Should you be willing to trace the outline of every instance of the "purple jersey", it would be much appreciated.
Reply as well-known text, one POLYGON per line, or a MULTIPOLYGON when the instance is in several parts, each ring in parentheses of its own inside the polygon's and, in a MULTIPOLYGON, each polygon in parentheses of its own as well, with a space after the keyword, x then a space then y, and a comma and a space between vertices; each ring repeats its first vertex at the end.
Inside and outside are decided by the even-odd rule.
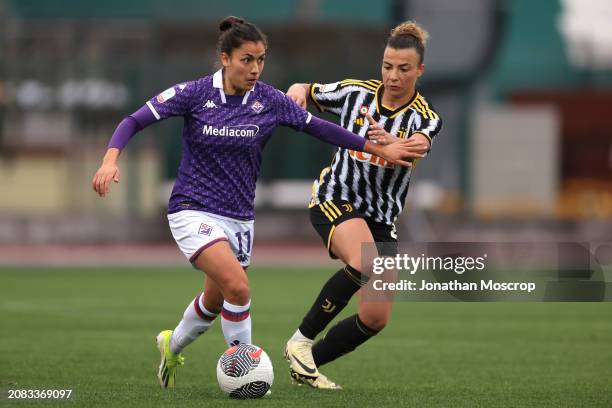
POLYGON ((230 96, 224 95, 222 73, 221 69, 213 75, 171 87, 146 103, 158 121, 173 116, 184 116, 182 158, 170 200, 168 212, 172 213, 187 209, 204 211, 240 220, 254 220, 254 207, 255 189, 264 147, 273 130, 281 124, 300 131, 310 122, 311 114, 301 108, 280 91, 260 81, 236 104, 229 103, 230 96))

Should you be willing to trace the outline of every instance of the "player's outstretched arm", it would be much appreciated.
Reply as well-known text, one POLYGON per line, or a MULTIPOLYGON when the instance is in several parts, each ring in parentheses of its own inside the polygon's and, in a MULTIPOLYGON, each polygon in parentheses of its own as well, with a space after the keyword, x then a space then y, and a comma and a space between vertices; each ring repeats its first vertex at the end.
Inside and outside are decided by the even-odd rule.
POLYGON ((118 125, 109 142, 107 151, 100 167, 95 174, 92 181, 93 190, 102 197, 109 193, 111 181, 119 184, 120 178, 120 171, 117 162, 119 156, 122 150, 136 133, 157 120, 149 108, 145 105, 137 111, 123 119, 118 125))
POLYGON ((411 167, 411 163, 407 160, 424 157, 423 155, 416 152, 407 147, 407 140, 401 140, 395 143, 384 145, 380 145, 367 141, 363 138, 337 125, 313 116, 310 121, 304 129, 305 132, 317 138, 326 142, 343 148, 370 153, 374 154, 387 160, 392 163, 407 167, 411 167))
POLYGON ((286 95, 302 108, 306 110, 308 103, 308 97, 310 90, 310 84, 297 83, 290 86, 286 93, 286 95))

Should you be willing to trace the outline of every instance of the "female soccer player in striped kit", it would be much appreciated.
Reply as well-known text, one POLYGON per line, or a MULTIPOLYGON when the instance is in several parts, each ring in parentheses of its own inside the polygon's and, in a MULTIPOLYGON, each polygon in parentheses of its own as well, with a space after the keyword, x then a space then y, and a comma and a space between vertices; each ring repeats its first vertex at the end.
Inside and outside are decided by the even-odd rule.
POLYGON ((182 350, 208 329, 220 312, 223 335, 228 345, 251 342, 250 293, 245 269, 249 265, 254 234, 254 201, 256 181, 259 172, 263 147, 276 126, 287 126, 343 148, 374 153, 402 165, 410 165, 403 158, 413 156, 408 147, 391 145, 383 146, 368 142, 338 126, 314 117, 296 104, 282 92, 258 80, 263 70, 267 44, 266 36, 254 25, 236 17, 226 17, 220 24, 218 51, 222 68, 212 75, 173 86, 150 100, 141 108, 120 123, 110 141, 102 164, 93 179, 93 188, 101 196, 108 194, 111 181, 119 182, 118 156, 133 135, 147 126, 173 116, 182 116, 184 120, 182 158, 169 203, 168 218, 171 231, 180 249, 194 266, 205 273, 204 292, 189 303, 178 326, 173 330, 164 330, 155 338, 162 357, 157 379, 163 388, 174 388, 177 367, 183 363, 182 350))
MULTIPOLYGON (((336 389, 341 388, 319 373, 318 367, 352 351, 384 328, 391 313, 391 302, 360 300, 358 314, 341 321, 329 330, 325 337, 313 345, 315 338, 347 304, 349 300, 368 280, 367 265, 362 265, 362 243, 386 243, 378 248, 380 256, 394 256, 397 252, 397 237, 394 223, 403 208, 411 174, 411 168, 396 166, 382 158, 341 147, 337 151, 330 167, 325 168, 314 183, 310 211, 311 221, 333 258, 339 258, 346 265, 327 281, 297 330, 286 346, 285 355, 290 364, 291 375, 296 380, 316 388, 336 389)), ((330 112, 338 116, 343 127, 361 136, 384 144, 405 140, 415 158, 423 157, 428 151, 434 138, 441 128, 441 119, 432 106, 416 89, 416 81, 424 72, 423 62, 427 33, 414 22, 405 22, 394 28, 387 40, 382 62, 382 80, 346 80, 329 84, 293 84, 286 94, 305 108, 309 99, 319 110, 330 112)))

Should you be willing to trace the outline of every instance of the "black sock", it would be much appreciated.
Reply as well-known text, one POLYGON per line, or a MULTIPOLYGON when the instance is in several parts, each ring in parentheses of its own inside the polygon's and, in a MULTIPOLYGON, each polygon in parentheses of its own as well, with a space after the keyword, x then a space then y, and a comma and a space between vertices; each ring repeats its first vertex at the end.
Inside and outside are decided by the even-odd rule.
POLYGON ((350 299, 359 289, 365 283, 365 279, 360 272, 348 265, 336 273, 325 283, 318 296, 311 308, 305 316, 299 328, 300 332, 308 338, 313 339, 333 320, 348 303, 350 299))
POLYGON ((378 333, 379 332, 367 327, 359 318, 356 314, 341 321, 329 330, 325 337, 313 346, 313 353, 314 361, 317 367, 332 361, 343 355, 353 351, 360 345, 378 333))

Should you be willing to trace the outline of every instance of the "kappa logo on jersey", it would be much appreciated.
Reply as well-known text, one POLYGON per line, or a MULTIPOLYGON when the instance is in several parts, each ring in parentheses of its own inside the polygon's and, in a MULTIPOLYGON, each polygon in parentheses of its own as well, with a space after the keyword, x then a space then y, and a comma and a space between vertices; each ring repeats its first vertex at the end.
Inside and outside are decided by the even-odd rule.
POLYGON ((339 82, 335 82, 335 83, 320 85, 319 90, 322 93, 331 92, 337 89, 339 82))
POLYGON ((157 102, 162 103, 163 103, 167 101, 176 95, 176 91, 175 91, 174 87, 170 88, 169 88, 160 94, 156 97, 157 102))
POLYGON ((205 108, 215 108, 217 107, 215 103, 211 100, 207 100, 205 104, 204 105, 205 108))
POLYGON ((199 234, 202 234, 210 236, 212 232, 213 228, 213 227, 207 224, 203 223, 202 223, 199 228, 199 234))
POLYGON ((258 114, 263 110, 264 106, 259 100, 255 101, 251 107, 252 110, 258 114))
POLYGON ((203 128, 203 134, 206 135, 218 136, 241 137, 254 137, 258 134, 259 126, 252 124, 243 125, 225 126, 220 128, 209 125, 205 125, 203 128))

